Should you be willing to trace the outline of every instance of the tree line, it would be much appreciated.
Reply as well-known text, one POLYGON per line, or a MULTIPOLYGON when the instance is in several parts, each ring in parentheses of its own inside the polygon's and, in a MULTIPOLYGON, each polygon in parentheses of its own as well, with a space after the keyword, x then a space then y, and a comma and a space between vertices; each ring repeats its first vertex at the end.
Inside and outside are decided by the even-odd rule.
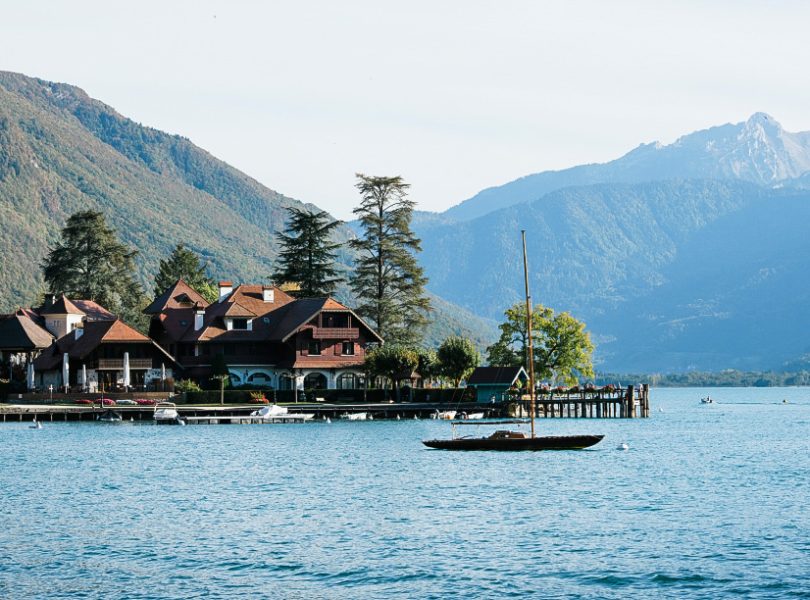
MULTIPOLYGON (((366 368, 368 375, 389 380, 394 387, 417 371, 423 378, 444 378, 458 385, 481 360, 477 350, 469 340, 450 336, 435 352, 419 347, 431 308, 425 289, 427 279, 416 258, 422 243, 410 227, 415 204, 408 196, 409 185, 400 177, 356 176, 360 203, 353 211, 360 225, 360 234, 347 243, 354 252, 354 263, 347 274, 335 260, 341 245, 333 241, 333 233, 340 223, 324 211, 290 207, 284 230, 277 233, 280 251, 270 278, 285 291, 296 297, 326 297, 346 283, 354 296, 356 311, 386 342, 367 353, 366 368)), ((59 241, 52 247, 41 268, 50 292, 97 301, 130 324, 145 331, 149 323, 142 311, 149 300, 135 277, 134 259, 138 252, 121 243, 101 212, 87 210, 69 216, 59 241)), ((535 370, 539 378, 571 384, 580 377, 592 377, 592 344, 583 324, 567 313, 556 314, 549 308, 537 306, 533 312, 535 370)), ((181 278, 211 302, 218 298, 217 284, 208 274, 208 266, 191 250, 179 243, 168 257, 161 260, 154 281, 154 297, 181 278)), ((506 311, 500 339, 487 349, 488 362, 494 365, 526 365, 526 310, 519 303, 506 311)))

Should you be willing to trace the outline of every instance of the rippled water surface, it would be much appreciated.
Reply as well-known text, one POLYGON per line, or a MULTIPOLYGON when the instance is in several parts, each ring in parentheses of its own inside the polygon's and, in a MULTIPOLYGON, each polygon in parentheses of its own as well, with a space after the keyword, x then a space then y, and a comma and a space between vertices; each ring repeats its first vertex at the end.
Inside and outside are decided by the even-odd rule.
POLYGON ((810 597, 810 389, 710 389, 719 404, 699 405, 707 390, 653 390, 653 417, 646 420, 539 420, 541 434, 604 433, 607 438, 593 449, 579 452, 497 453, 453 453, 423 448, 420 439, 449 435, 449 425, 435 421, 363 422, 295 425, 158 427, 142 424, 46 423, 42 430, 29 430, 26 423, 0 423, 0 598, 439 598, 452 597, 633 598, 810 597))

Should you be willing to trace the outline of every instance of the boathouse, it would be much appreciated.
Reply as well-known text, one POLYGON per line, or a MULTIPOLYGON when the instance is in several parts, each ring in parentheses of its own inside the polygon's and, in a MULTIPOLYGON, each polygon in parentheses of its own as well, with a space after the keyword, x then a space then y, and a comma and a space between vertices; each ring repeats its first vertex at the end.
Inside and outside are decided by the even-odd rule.
POLYGON ((468 387, 475 387, 477 402, 501 402, 505 400, 505 396, 508 390, 513 387, 525 388, 528 381, 528 375, 523 367, 489 367, 477 367, 467 380, 468 387))

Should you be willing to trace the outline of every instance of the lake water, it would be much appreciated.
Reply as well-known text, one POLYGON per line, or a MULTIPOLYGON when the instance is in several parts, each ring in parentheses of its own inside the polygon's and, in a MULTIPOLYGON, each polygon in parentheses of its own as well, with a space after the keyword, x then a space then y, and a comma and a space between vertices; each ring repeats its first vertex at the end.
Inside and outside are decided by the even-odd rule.
POLYGON ((449 424, 434 421, 342 422, 299 425, 159 427, 143 424, 46 423, 42 430, 28 430, 28 423, 0 423, 0 598, 600 598, 809 598, 810 586, 810 389, 653 389, 652 418, 643 420, 539 420, 541 434, 604 433, 606 440, 589 451, 525 453, 453 453, 423 448, 420 439, 450 435, 449 424), (699 405, 708 392, 720 403, 699 405))

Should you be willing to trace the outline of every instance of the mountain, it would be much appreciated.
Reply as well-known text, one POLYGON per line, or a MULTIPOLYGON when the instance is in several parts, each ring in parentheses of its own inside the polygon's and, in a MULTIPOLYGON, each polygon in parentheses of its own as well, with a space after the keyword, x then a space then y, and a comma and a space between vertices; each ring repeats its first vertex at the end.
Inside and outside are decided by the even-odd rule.
MULTIPOLYGON (((76 87, 0 71, 0 293, 0 313, 34 301, 45 290, 39 266, 70 213, 89 208, 103 212, 124 242, 140 251, 136 260, 143 287, 151 294, 153 277, 159 263, 180 241, 208 261, 212 275, 240 282, 266 282, 278 250, 275 233, 284 226, 287 206, 304 206, 301 202, 270 189, 198 147, 187 139, 137 124, 76 87)), ((482 339, 494 332, 494 324, 439 300, 428 342, 436 345, 438 332, 453 331, 482 339)), ((344 241, 355 235, 343 225, 336 234, 337 241, 344 241)), ((348 266, 352 259, 347 249, 339 259, 348 266)))
POLYGON ((810 350, 805 334, 810 325, 806 307, 810 301, 810 282, 805 272, 810 260, 810 244, 804 228, 810 217, 810 192, 804 190, 772 189, 741 181, 689 180, 628 184, 605 184, 561 189, 528 203, 512 206, 468 221, 431 229, 425 238, 423 259, 433 292, 480 315, 497 319, 507 307, 523 298, 520 229, 527 230, 531 288, 535 301, 571 313, 587 322, 598 343, 598 358, 601 369, 621 372, 774 368, 810 350))
POLYGON ((443 213, 422 213, 415 222, 424 247, 423 263, 433 292, 480 315, 497 320, 505 308, 523 297, 519 230, 527 229, 534 300, 585 319, 598 344, 597 359, 602 370, 631 372, 656 371, 781 368, 807 354, 810 346, 803 338, 810 324, 803 308, 810 298, 804 265, 808 264, 810 244, 804 230, 810 199, 810 133, 788 133, 769 115, 758 112, 742 123, 724 125, 685 135, 670 145, 645 144, 611 162, 538 173, 482 192, 443 213))
POLYGON ((445 220, 462 221, 472 219, 505 207, 535 200, 546 194, 565 187, 607 183, 636 183, 676 179, 720 179, 750 182, 765 186, 776 186, 797 178, 810 171, 810 132, 792 133, 785 131, 777 121, 765 113, 756 113, 745 122, 714 127, 683 136, 668 146, 657 143, 643 144, 620 158, 604 164, 589 164, 558 171, 547 171, 527 176, 501 186, 486 189, 469 199, 441 213, 441 219, 422 218, 428 222, 445 220))

